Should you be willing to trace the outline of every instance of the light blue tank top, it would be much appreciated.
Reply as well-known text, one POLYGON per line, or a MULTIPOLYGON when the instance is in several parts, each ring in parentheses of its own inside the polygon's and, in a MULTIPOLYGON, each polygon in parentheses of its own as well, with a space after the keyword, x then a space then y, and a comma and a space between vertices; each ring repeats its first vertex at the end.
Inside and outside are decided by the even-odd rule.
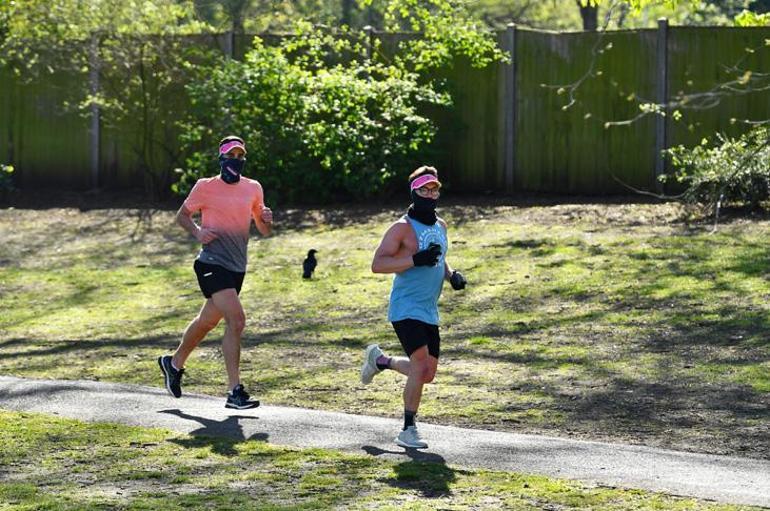
POLYGON ((418 251, 426 249, 430 243, 438 243, 441 247, 441 255, 436 266, 430 267, 423 266, 410 268, 400 273, 395 274, 390 298, 388 320, 392 322, 407 319, 415 319, 433 325, 439 325, 438 301, 443 287, 445 271, 445 259, 448 248, 447 232, 438 221, 433 225, 425 225, 407 216, 405 217, 414 230, 418 243, 418 251))

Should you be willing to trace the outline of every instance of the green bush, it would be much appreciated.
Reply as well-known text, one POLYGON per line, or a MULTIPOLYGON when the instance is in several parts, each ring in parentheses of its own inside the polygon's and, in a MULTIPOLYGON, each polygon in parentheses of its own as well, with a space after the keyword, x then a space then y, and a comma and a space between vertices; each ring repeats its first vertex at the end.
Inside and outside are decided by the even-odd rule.
POLYGON ((712 146, 705 138, 700 145, 690 148, 679 146, 668 150, 673 165, 676 169, 672 175, 663 177, 663 181, 674 181, 684 185, 685 190, 680 197, 687 203, 703 205, 714 209, 720 204, 732 204, 749 206, 753 208, 763 206, 770 196, 770 127, 757 127, 738 138, 729 138, 723 135, 717 135, 717 144, 712 146))
POLYGON ((395 66, 372 61, 366 57, 366 40, 351 33, 334 36, 306 27, 293 37, 284 39, 277 47, 268 47, 257 37, 243 62, 229 61, 214 69, 207 70, 187 87, 193 106, 190 117, 184 121, 182 141, 192 154, 174 187, 175 192, 185 195, 198 178, 217 173, 216 143, 223 135, 236 134, 246 139, 248 151, 245 176, 255 175, 270 193, 273 201, 319 201, 361 199, 380 194, 397 176, 401 178, 419 163, 419 150, 430 142, 436 130, 432 121, 419 113, 421 105, 449 105, 449 96, 435 91, 430 84, 420 83, 417 74, 395 66))

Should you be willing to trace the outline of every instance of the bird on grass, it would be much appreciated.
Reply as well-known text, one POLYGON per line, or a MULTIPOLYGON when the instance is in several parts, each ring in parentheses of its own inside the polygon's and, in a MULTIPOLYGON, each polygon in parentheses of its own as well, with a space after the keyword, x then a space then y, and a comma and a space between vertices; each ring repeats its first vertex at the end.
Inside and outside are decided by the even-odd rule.
POLYGON ((318 253, 316 249, 309 250, 306 258, 303 262, 303 273, 302 277, 305 279, 310 279, 317 265, 317 261, 315 257, 315 253, 318 253))

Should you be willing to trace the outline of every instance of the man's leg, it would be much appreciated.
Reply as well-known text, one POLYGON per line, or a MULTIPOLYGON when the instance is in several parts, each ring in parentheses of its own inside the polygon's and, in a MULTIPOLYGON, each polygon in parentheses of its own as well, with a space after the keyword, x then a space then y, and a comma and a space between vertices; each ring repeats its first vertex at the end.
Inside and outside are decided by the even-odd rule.
POLYGON ((407 380, 403 394, 405 411, 406 410, 416 413, 419 407, 421 399, 424 384, 432 382, 435 376, 437 368, 438 360, 429 354, 427 346, 422 346, 413 352, 408 360, 400 357, 391 359, 391 368, 407 375, 407 380))
POLYGON ((198 345, 209 331, 217 325, 222 316, 209 298, 204 304, 198 316, 190 322, 185 330, 180 344, 173 356, 165 355, 158 358, 158 363, 163 374, 166 388, 171 395, 177 398, 182 396, 181 382, 184 372, 184 364, 191 353, 198 345))
POLYGON ((410 359, 405 357, 390 357, 388 368, 396 371, 408 377, 410 373, 410 368, 411 366, 410 359))
POLYGON ((402 357, 388 357, 385 355, 381 355, 382 363, 387 365, 380 366, 380 360, 378 359, 377 364, 378 370, 390 369, 407 376, 407 381, 404 392, 404 401, 406 409, 416 412, 420 402, 423 384, 431 382, 435 376, 438 363, 438 359, 429 354, 427 346, 422 346, 413 352, 410 358, 402 357))
POLYGON ((223 316, 219 309, 214 304, 212 299, 207 299, 200 311, 197 317, 192 320, 185 329, 182 340, 172 358, 172 363, 175 368, 182 369, 191 353, 200 343, 211 330, 215 328, 223 316))
POLYGON ((245 325, 245 315, 237 293, 235 289, 229 288, 214 293, 211 299, 214 305, 224 317, 226 324, 225 332, 222 343, 223 352, 230 390, 234 389, 240 382, 240 375, 239 371, 241 344, 241 338, 245 325))
POLYGON ((403 392, 404 406, 404 427, 395 440, 398 445, 408 448, 428 448, 427 443, 423 441, 415 425, 415 417, 419 408, 424 384, 431 382, 435 376, 438 360, 429 353, 427 346, 422 346, 413 352, 408 360, 402 358, 391 360, 391 367, 400 372, 407 371, 407 381, 403 392))

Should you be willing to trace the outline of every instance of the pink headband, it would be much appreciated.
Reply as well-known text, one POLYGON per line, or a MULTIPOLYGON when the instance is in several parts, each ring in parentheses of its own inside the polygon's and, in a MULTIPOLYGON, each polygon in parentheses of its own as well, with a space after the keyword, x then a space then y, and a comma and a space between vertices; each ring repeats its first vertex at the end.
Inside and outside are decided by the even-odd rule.
POLYGON ((229 152, 234 148, 238 147, 242 149, 245 154, 246 150, 242 142, 238 141, 230 141, 220 146, 219 150, 219 154, 225 154, 229 152))
POLYGON ((411 182, 410 186, 410 190, 415 190, 429 183, 434 182, 438 184, 440 188, 441 184, 437 177, 431 174, 426 174, 417 178, 411 182))

